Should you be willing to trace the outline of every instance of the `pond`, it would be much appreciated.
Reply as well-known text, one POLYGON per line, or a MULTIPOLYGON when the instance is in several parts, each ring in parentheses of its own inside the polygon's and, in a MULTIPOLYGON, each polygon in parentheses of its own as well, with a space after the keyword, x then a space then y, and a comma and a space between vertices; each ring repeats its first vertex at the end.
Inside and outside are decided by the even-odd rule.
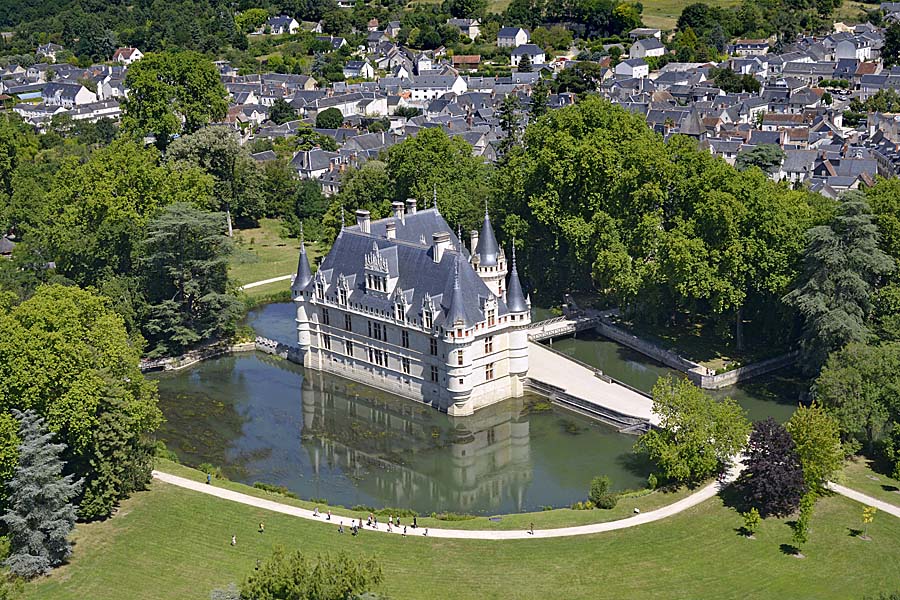
MULTIPOLYGON (((209 360, 182 372, 154 375, 159 383, 161 407, 167 420, 159 435, 184 463, 196 466, 205 462, 220 466, 229 478, 249 484, 258 481, 285 486, 304 498, 326 498, 331 504, 409 507, 424 513, 446 511, 491 514, 537 510, 544 506, 564 506, 584 498, 591 478, 599 473, 610 476, 616 489, 642 487, 651 468, 630 451, 636 438, 548 404, 536 395, 510 400, 479 411, 472 417, 452 418, 429 407, 329 375, 309 371, 282 360, 255 352, 209 360)), ((650 390, 658 377, 675 372, 602 337, 580 333, 577 338, 558 339, 552 346, 640 389, 650 390)), ((790 415, 803 384, 778 375, 716 393, 736 398, 754 419, 771 415, 782 421, 790 415)), ((262 336, 293 344, 293 306, 287 302, 258 307, 246 320, 262 336)))

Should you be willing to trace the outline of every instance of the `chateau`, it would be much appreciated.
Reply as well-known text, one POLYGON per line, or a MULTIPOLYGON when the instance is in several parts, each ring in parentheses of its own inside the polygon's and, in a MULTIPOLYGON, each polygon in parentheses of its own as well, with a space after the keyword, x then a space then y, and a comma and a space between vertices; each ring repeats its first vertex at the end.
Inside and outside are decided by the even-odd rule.
POLYGON ((296 308, 297 333, 305 367, 328 372, 429 404, 452 415, 463 416, 509 397, 521 397, 528 368, 528 328, 531 322, 529 301, 525 298, 516 269, 514 248, 509 270, 505 252, 499 247, 487 211, 481 231, 472 231, 468 251, 435 207, 417 212, 415 199, 393 203, 391 217, 373 222, 368 211, 356 210, 357 225, 342 228, 332 248, 313 276, 303 244, 291 289, 296 308))

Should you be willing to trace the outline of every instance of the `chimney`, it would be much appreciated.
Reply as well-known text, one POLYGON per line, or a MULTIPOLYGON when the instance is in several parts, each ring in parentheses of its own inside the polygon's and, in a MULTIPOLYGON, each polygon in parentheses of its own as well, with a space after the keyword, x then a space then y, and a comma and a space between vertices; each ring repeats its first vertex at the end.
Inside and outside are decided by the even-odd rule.
POLYGON ((414 198, 406 198, 406 214, 415 214, 417 209, 417 200, 414 198))
POLYGON ((399 219, 402 223, 404 220, 404 203, 401 201, 393 201, 392 204, 392 210, 394 218, 399 219))
POLYGON ((386 233, 386 239, 396 239, 396 222, 392 219, 387 221, 385 225, 386 233))
POLYGON ((449 232, 438 232, 433 234, 433 259, 435 263, 439 263, 441 261, 444 251, 450 247, 450 236, 449 232))
POLYGON ((370 233, 370 211, 362 209, 357 209, 355 215, 356 213, 357 224, 360 230, 364 233, 370 233))
POLYGON ((479 234, 478 230, 470 230, 470 251, 473 256, 476 252, 477 246, 479 239, 479 234))

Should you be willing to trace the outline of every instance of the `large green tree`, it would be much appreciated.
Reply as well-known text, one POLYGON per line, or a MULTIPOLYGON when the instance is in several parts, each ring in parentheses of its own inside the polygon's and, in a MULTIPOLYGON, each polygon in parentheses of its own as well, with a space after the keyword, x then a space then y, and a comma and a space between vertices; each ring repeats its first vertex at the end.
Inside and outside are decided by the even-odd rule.
POLYGON ((214 193, 206 203, 194 201, 197 205, 225 212, 227 219, 227 233, 232 236, 232 216, 254 221, 263 215, 265 210, 264 175, 258 164, 250 155, 247 149, 240 144, 236 132, 227 126, 209 126, 173 141, 166 152, 166 161, 173 165, 200 168, 215 179, 214 193))
POLYGON ((123 128, 141 136, 154 136, 158 148, 164 150, 174 135, 182 132, 193 133, 208 123, 218 121, 225 117, 227 109, 227 94, 216 69, 210 60, 198 53, 186 51, 168 51, 159 53, 150 53, 129 67, 126 77, 126 85, 129 89, 129 94, 123 105, 123 128))
POLYGON ((225 216, 221 213, 209 213, 186 203, 178 203, 169 206, 149 224, 147 235, 142 247, 142 272, 149 313, 143 328, 153 347, 150 355, 171 355, 176 354, 202 341, 217 338, 232 332, 239 313, 239 305, 236 299, 227 293, 227 264, 232 248, 230 239, 225 233, 225 216))
POLYGON ((799 406, 785 426, 793 439, 803 470, 804 480, 808 489, 816 493, 824 492, 826 482, 839 472, 843 463, 843 451, 840 441, 840 431, 838 421, 819 404, 815 402, 809 406, 799 406))
POLYGON ((659 426, 642 435, 636 446, 640 450, 646 452, 657 465, 662 475, 671 480, 687 483, 699 482, 725 467, 745 446, 750 427, 742 408, 730 398, 720 401, 714 400, 687 380, 668 377, 659 379, 653 389, 653 412, 660 417, 659 426))
POLYGON ((808 373, 816 373, 829 354, 852 342, 865 342, 872 337, 867 321, 872 308, 872 297, 879 284, 894 270, 894 263, 879 247, 878 231, 864 197, 859 192, 850 192, 845 195, 831 224, 814 227, 807 232, 807 246, 804 256, 803 270, 793 290, 784 297, 785 301, 795 307, 803 318, 804 324, 801 340, 801 364, 808 373))
POLYGON ((46 419, 48 427, 67 447, 63 455, 67 464, 66 471, 84 479, 84 486, 78 499, 80 517, 88 519, 107 517, 120 500, 150 481, 151 453, 147 437, 161 422, 155 386, 146 380, 139 369, 140 349, 128 335, 121 318, 111 310, 105 298, 80 288, 54 285, 39 288, 33 297, 0 313, 0 406, 3 412, 32 409, 46 419))

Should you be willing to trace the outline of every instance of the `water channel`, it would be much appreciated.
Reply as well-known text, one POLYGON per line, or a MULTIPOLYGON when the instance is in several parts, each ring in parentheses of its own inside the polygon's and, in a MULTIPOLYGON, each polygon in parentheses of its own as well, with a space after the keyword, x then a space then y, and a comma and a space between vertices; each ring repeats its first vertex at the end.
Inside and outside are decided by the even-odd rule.
MULTIPOLYGON (((642 487, 651 469, 630 451, 635 438, 553 406, 534 396, 506 401, 466 418, 451 418, 428 407, 331 376, 309 371, 288 362, 255 352, 209 360, 179 373, 154 375, 159 384, 161 407, 167 420, 159 435, 186 465, 219 464, 230 478, 247 483, 258 481, 283 485, 305 498, 324 498, 333 504, 411 507, 421 512, 446 511, 493 514, 567 505, 584 497, 591 476, 609 474, 616 489, 642 487)), ((579 334, 577 339, 556 340, 552 347, 605 370, 609 375, 648 391, 659 377, 672 371, 597 335, 579 334)), ((802 384, 779 375, 719 392, 737 399, 754 419, 771 415, 783 421, 794 408, 802 384)), ((288 302, 261 307, 248 315, 248 322, 260 335, 293 344, 293 308, 288 302)))

